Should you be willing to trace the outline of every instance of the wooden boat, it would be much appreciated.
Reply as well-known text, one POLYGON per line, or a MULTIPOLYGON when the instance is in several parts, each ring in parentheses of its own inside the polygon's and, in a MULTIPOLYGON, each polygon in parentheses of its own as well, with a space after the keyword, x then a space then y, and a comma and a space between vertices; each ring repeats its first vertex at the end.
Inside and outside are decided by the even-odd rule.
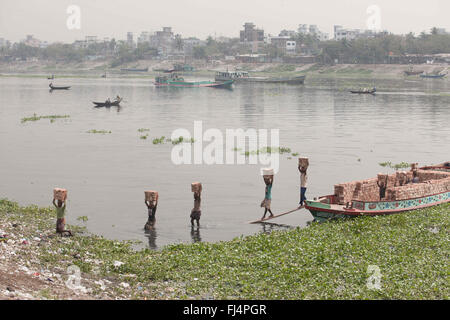
POLYGON ((122 101, 122 98, 120 98, 110 102, 104 101, 106 102, 93 102, 95 105, 95 107, 104 107, 119 106, 121 101, 122 101))
POLYGON ((350 90, 350 93, 355 94, 375 94, 376 92, 376 88, 372 88, 374 89, 366 90, 350 90))
POLYGON ((303 84, 305 80, 306 76, 302 75, 301 76, 287 77, 250 77, 248 72, 242 71, 220 71, 215 74, 215 81, 224 81, 233 80, 238 83, 242 82, 275 83, 298 84, 303 84))
POLYGON ((424 71, 422 70, 420 71, 404 71, 405 75, 409 76, 422 74, 424 71))
POLYGON ((425 78, 440 79, 446 76, 448 74, 421 74, 420 76, 421 78, 425 78))
POLYGON ((67 90, 71 87, 69 86, 54 86, 51 84, 49 84, 50 89, 53 90, 67 90))
POLYGON ((170 77, 164 76, 159 76, 155 78, 155 86, 160 87, 202 87, 225 88, 230 88, 234 81, 230 80, 222 82, 212 81, 185 81, 184 78, 177 75, 173 73, 170 77))
POLYGON ((424 170, 430 170, 443 171, 450 172, 450 160, 449 162, 445 162, 441 164, 429 166, 422 167, 419 169, 424 170))
POLYGON ((148 66, 147 68, 124 68, 120 70, 123 72, 148 72, 148 68, 149 70, 148 66))
MULTIPOLYGON (((380 200, 379 189, 377 183, 377 178, 340 184, 334 186, 335 190, 335 194, 320 197, 316 200, 306 200, 306 207, 317 221, 321 221, 334 218, 396 214, 412 210, 424 208, 448 202, 450 202, 450 173, 448 163, 443 166, 438 165, 439 168, 420 168, 416 171, 419 178, 419 183, 409 183, 402 185, 396 184, 396 174, 389 175, 385 198, 380 200), (434 170, 444 167, 446 171, 440 170, 434 170)), ((412 171, 407 172, 408 178, 412 178, 412 171)))

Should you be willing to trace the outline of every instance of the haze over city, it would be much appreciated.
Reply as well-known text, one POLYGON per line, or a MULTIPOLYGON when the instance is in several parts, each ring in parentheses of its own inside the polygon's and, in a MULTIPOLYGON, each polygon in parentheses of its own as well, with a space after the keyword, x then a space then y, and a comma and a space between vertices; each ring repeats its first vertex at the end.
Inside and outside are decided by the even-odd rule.
POLYGON ((23 0, 9 1, 1 0, 0 5, 0 36, 14 42, 24 39, 26 34, 32 34, 37 38, 51 42, 57 41, 70 42, 92 35, 121 39, 125 38, 127 32, 155 31, 164 26, 172 26, 174 32, 186 37, 193 36, 203 39, 210 35, 215 36, 237 37, 244 22, 252 22, 269 34, 278 34, 283 28, 296 30, 299 24, 315 24, 323 31, 332 34, 333 25, 343 25, 350 28, 365 28, 368 17, 367 8, 373 4, 381 9, 381 28, 395 34, 418 33, 430 30, 433 26, 450 29, 450 23, 447 14, 450 10, 450 2, 443 0, 431 0, 427 1, 407 0, 392 1, 386 0, 352 0, 330 1, 321 0, 313 1, 284 0, 264 1, 248 0, 244 1, 230 0, 225 2, 202 0, 143 1, 135 0, 99 0, 95 1, 81 0, 66 0, 58 1, 52 0, 28 1, 23 0), (66 11, 69 5, 78 5, 81 10, 81 30, 70 30, 65 26, 69 15, 66 11))

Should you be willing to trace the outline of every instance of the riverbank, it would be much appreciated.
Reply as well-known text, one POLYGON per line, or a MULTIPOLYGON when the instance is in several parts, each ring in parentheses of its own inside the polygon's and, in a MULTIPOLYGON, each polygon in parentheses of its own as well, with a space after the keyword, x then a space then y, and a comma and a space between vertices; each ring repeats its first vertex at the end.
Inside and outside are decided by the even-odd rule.
POLYGON ((293 299, 449 299, 448 268, 450 203, 443 205, 393 216, 365 217, 320 224, 314 223, 308 227, 238 238, 228 242, 169 245, 160 251, 143 250, 135 251, 131 242, 121 242, 83 233, 83 229, 71 227, 76 233, 75 237, 63 238, 54 235, 55 214, 51 208, 23 207, 6 200, 0 200, 0 298, 5 299, 293 299), (77 266, 81 272, 81 282, 73 290, 67 287, 68 274, 73 274, 69 266, 77 266), (371 265, 380 270, 379 289, 367 287, 367 281, 373 273, 371 265))
MULTIPOLYGON (((216 71, 233 70, 240 70, 247 71, 254 76, 284 76, 307 75, 308 79, 315 78, 339 78, 388 79, 420 79, 418 75, 414 76, 407 76, 403 73, 412 66, 415 71, 422 71, 429 73, 450 72, 449 64, 430 64, 412 65, 386 64, 343 64, 335 65, 303 64, 261 63, 240 63, 236 62, 228 63, 217 61, 210 63, 197 61, 192 63, 195 71, 186 73, 187 76, 207 77, 213 78, 216 71)), ((110 68, 110 61, 94 61, 79 63, 56 63, 24 62, 0 63, 0 75, 4 76, 39 77, 47 77, 53 74, 58 78, 100 78, 106 73, 108 78, 122 77, 131 78, 154 78, 158 73, 155 69, 171 69, 176 61, 141 60, 114 68, 110 68), (149 72, 125 72, 120 70, 124 68, 149 68, 149 72)))

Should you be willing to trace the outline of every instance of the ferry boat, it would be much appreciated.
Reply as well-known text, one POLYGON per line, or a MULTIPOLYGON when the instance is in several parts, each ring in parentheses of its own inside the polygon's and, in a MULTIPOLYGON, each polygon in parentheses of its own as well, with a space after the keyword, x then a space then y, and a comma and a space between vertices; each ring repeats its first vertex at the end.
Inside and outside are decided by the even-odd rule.
POLYGON ((412 180, 413 172, 402 172, 406 177, 406 183, 399 183, 399 172, 387 176, 387 186, 384 198, 380 198, 379 188, 377 184, 377 178, 340 184, 334 186, 335 190, 334 194, 320 197, 314 200, 306 200, 305 208, 313 215, 315 221, 322 221, 333 218, 382 215, 395 214, 417 209, 419 209, 450 202, 450 161, 440 165, 420 168, 416 170, 419 182, 415 183, 407 182, 412 180))
POLYGON ((234 80, 220 81, 185 81, 183 77, 179 76, 176 74, 172 74, 169 76, 157 76, 155 79, 155 86, 160 87, 202 87, 225 88, 231 88, 232 84, 233 84, 234 80))
POLYGON ((287 77, 250 77, 248 72, 242 71, 217 71, 215 77, 215 81, 224 81, 233 80, 238 83, 241 82, 252 82, 275 83, 299 84, 303 84, 305 80, 306 76, 302 75, 301 76, 287 77))

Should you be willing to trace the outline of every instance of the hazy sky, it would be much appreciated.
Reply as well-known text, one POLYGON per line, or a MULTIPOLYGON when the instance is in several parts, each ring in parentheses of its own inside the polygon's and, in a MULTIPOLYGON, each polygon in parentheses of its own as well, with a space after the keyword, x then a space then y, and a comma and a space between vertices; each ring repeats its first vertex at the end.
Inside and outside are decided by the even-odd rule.
POLYGON ((338 24, 350 28, 366 28, 366 22, 370 15, 366 11, 370 5, 377 5, 381 10, 381 28, 394 33, 402 33, 428 31, 434 26, 445 28, 450 32, 450 0, 270 0, 87 0, 0 0, 0 37, 15 41, 25 38, 25 34, 32 34, 40 40, 72 42, 77 39, 83 39, 87 34, 120 39, 126 39, 126 32, 131 31, 137 34, 143 31, 155 31, 164 26, 172 26, 174 32, 184 36, 196 36, 204 39, 209 35, 237 37, 244 22, 253 22, 267 33, 277 35, 281 29, 297 29, 298 24, 316 24, 321 31, 332 34, 333 25, 338 24), (69 16, 66 11, 69 5, 78 5, 81 10, 81 30, 69 30, 65 24, 69 16))

